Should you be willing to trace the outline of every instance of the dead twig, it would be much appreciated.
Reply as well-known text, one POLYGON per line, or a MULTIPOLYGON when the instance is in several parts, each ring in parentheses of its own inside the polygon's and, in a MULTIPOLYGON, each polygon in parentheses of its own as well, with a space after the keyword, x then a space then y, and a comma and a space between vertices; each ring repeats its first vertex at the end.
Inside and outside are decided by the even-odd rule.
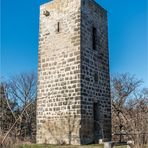
POLYGON ((8 135, 11 131, 17 122, 19 121, 26 110, 33 102, 30 102, 23 110, 19 117, 16 119, 14 123, 11 127, 7 132, 4 137, 2 141, 2 146, 3 144, 6 139, 8 135))

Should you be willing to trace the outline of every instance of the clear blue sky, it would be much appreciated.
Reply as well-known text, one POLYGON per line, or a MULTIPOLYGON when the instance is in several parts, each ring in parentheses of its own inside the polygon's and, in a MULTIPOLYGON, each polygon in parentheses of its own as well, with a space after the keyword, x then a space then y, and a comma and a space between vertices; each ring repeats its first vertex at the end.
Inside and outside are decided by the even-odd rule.
MULTIPOLYGON (((110 69, 111 73, 123 73, 128 72, 136 75, 138 79, 143 79, 145 87, 148 87, 148 24, 148 5, 147 0, 97 0, 104 8, 108 10, 109 28, 109 38, 110 60, 110 69)), ((37 71, 37 61, 38 41, 39 7, 40 3, 43 3, 49 0, 1 0, 1 55, 0 64, 1 76, 6 77, 22 72, 31 71, 37 71)))

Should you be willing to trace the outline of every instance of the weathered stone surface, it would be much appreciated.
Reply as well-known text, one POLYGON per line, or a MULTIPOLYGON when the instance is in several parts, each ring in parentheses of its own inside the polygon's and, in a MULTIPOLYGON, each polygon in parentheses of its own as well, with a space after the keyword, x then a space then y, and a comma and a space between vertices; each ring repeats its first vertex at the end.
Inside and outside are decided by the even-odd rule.
POLYGON ((37 117, 37 135, 36 137, 37 143, 47 143, 54 144, 58 143, 83 144, 91 143, 103 139, 110 140, 111 136, 111 108, 109 74, 109 62, 108 45, 107 22, 107 12, 93 0, 54 0, 41 6, 40 10, 40 24, 39 47, 38 81, 37 117), (95 28, 95 47, 93 44, 93 28, 95 28), (45 11, 49 11, 49 15, 45 15, 45 11))

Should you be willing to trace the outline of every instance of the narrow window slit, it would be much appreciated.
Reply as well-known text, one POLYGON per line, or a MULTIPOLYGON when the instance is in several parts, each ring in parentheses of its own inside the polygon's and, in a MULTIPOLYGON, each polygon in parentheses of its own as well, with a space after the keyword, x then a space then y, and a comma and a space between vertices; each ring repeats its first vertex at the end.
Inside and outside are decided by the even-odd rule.
POLYGON ((93 40, 92 38, 93 49, 96 50, 96 43, 97 35, 97 31, 95 27, 93 27, 93 35, 92 36, 93 40))
POLYGON ((95 73, 94 77, 94 81, 97 85, 98 84, 99 78, 98 77, 98 73, 95 73))
POLYGON ((57 32, 60 32, 60 22, 58 22, 57 27, 57 32))

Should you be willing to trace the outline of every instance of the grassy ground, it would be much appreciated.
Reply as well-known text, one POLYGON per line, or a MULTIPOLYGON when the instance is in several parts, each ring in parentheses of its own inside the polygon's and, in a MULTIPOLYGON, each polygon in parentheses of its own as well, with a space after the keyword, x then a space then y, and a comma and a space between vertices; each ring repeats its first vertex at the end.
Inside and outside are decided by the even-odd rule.
MULTIPOLYGON (((62 145, 58 146, 60 145, 46 145, 32 144, 28 145, 30 144, 25 144, 21 145, 18 145, 12 148, 103 148, 103 145, 97 145, 99 144, 94 145, 96 144, 92 145, 94 144, 90 145, 76 146, 69 145, 65 145, 61 146, 62 145)), ((121 146, 116 146, 113 148, 127 148, 127 146, 125 145, 121 146)), ((144 148, 148 148, 147 144, 144 148)))
MULTIPOLYGON (((53 145, 44 145, 32 144, 28 145, 30 144, 25 144, 23 145, 19 145, 12 147, 15 148, 104 148, 103 145, 97 145, 99 144, 95 145, 90 145, 76 146, 68 146, 70 145, 65 146, 53 145)), ((113 148, 127 148, 127 146, 125 145, 123 146, 116 146, 113 148)), ((148 148, 148 145, 146 145, 142 148, 148 148)))
POLYGON ((16 146, 16 148, 103 148, 103 145, 94 145, 80 146, 67 146, 69 145, 65 146, 51 145, 19 145, 21 146, 16 146))
MULTIPOLYGON (((21 145, 19 146, 14 147, 17 148, 103 148, 103 145, 91 145, 77 146, 65 146, 51 145, 21 145)), ((126 146, 117 146, 114 148, 126 148, 126 146)))
POLYGON ((127 148, 127 146, 115 146, 115 148, 127 148))

